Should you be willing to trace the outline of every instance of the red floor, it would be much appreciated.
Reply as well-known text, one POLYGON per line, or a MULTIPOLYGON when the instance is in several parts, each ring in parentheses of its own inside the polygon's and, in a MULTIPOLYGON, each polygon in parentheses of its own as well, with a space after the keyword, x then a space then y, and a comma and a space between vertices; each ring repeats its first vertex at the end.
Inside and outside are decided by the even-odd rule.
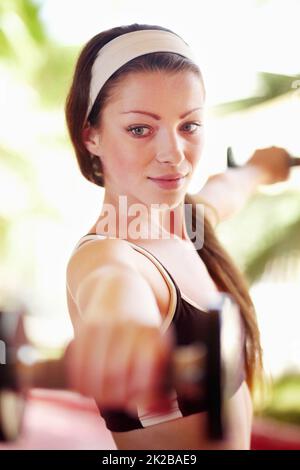
MULTIPOLYGON (((17 449, 36 449, 100 450, 112 450, 116 448, 110 433, 106 428, 93 400, 69 392, 37 390, 31 392, 26 409, 22 434, 18 440, 12 443, 0 444, 0 450, 17 449)), ((252 438, 252 449, 274 449, 278 450, 293 449, 300 450, 300 431, 299 427, 281 424, 268 421, 254 419, 252 438)))
POLYGON ((22 436, 16 441, 8 444, 0 444, 0 450, 15 449, 44 449, 91 450, 97 450, 116 449, 115 445, 110 433, 106 428, 103 420, 98 411, 94 401, 71 392, 36 390, 32 391, 27 404, 24 419, 22 436))

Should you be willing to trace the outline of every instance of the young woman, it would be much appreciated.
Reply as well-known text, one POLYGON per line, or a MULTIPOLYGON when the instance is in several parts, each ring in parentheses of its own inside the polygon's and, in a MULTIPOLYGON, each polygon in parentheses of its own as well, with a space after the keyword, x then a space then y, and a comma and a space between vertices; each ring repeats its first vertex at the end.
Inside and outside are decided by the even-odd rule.
POLYGON ((81 172, 90 181, 105 188, 104 201, 98 218, 88 234, 80 240, 70 258, 67 269, 67 294, 69 311, 74 327, 76 343, 70 356, 70 379, 75 390, 94 397, 101 413, 119 449, 249 449, 252 413, 251 395, 254 379, 261 369, 261 349, 255 313, 245 280, 217 239, 213 229, 214 213, 212 209, 201 211, 187 189, 201 156, 203 144, 203 110, 205 102, 205 91, 201 72, 188 45, 176 33, 158 26, 133 24, 104 31, 91 39, 80 53, 66 106, 67 124, 81 172), (245 332, 244 365, 239 383, 228 401, 230 430, 222 442, 214 443, 206 438, 206 400, 189 405, 183 402, 174 390, 168 395, 162 393, 159 386, 166 364, 175 344, 187 345, 196 340, 193 326, 201 316, 207 314, 205 308, 219 291, 229 293, 238 305, 245 332), (191 203, 193 208, 191 225, 189 218, 191 203))

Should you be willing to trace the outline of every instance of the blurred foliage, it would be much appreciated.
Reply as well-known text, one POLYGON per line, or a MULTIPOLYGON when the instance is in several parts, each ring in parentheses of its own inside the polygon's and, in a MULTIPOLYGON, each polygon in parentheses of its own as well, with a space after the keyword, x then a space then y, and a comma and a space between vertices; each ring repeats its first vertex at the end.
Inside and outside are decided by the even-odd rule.
POLYGON ((31 163, 22 155, 11 150, 6 148, 0 144, 0 165, 8 167, 11 171, 16 173, 19 175, 27 182, 31 185, 33 183, 34 175, 34 169, 31 163))
POLYGON ((265 240, 270 240, 269 243, 265 243, 265 246, 257 247, 256 249, 256 253, 253 253, 251 259, 246 266, 245 271, 246 276, 251 284, 260 277, 261 277, 271 260, 277 271, 280 265, 280 275, 283 280, 289 276, 293 264, 295 264, 295 258, 299 259, 300 255, 300 218, 284 227, 280 226, 277 232, 273 233, 272 237, 269 230, 269 233, 265 240), (275 259, 277 262, 275 265, 275 259))
POLYGON ((38 44, 42 44, 47 42, 47 35, 44 26, 40 20, 40 5, 33 1, 23 0, 19 0, 16 2, 11 2, 16 9, 16 13, 18 13, 20 18, 22 18, 26 26, 28 32, 31 36, 34 41, 38 44))
MULTIPOLYGON (((223 243, 245 275, 250 285, 259 281, 266 272, 273 277, 279 277, 281 281, 290 280, 293 272, 297 272, 300 261, 300 191, 287 190, 276 195, 268 195, 257 192, 236 216, 222 223, 217 227, 217 231, 223 243)), ((256 410, 260 416, 270 417, 285 422, 300 425, 300 373, 287 373, 272 383, 269 390, 271 394, 267 404, 260 408, 265 402, 257 386, 257 406, 256 410)), ((263 105, 275 98, 294 93, 293 82, 300 78, 299 74, 291 76, 261 72, 258 76, 258 90, 256 95, 249 98, 221 104, 212 108, 212 114, 219 116, 240 111, 246 111, 255 106, 263 105)))
POLYGON ((2 20, 1 23, 3 28, 4 25, 4 33, 8 31, 5 27, 7 24, 9 19, 9 15, 13 15, 14 17, 19 19, 23 23, 25 27, 27 32, 31 37, 37 44, 42 44, 47 40, 47 36, 45 32, 45 28, 40 19, 40 5, 32 0, 2 0, 0 4, 0 15, 2 20), (6 21, 2 21, 5 17, 6 21))
POLYGON ((74 65, 75 57, 78 52, 78 48, 56 44, 49 36, 40 16, 40 5, 32 0, 3 0, 0 4, 0 21, 1 25, 0 36, 0 57, 7 62, 7 65, 13 67, 21 78, 37 92, 42 106, 51 106, 55 107, 63 105, 74 65))
POLYGON ((216 116, 220 116, 239 111, 245 111, 254 106, 265 103, 277 97, 296 92, 292 85, 295 81, 300 79, 300 75, 286 75, 263 72, 259 72, 257 75, 257 93, 255 96, 220 104, 212 107, 212 113, 216 116))
POLYGON ((45 106, 61 107, 63 108, 71 80, 75 61, 78 49, 74 47, 64 47, 49 43, 44 49, 44 60, 40 65, 32 79, 32 84, 40 97, 41 105, 45 106))
POLYGON ((0 256, 2 260, 5 255, 5 254, 8 244, 8 238, 9 232, 10 222, 7 217, 0 215, 0 256))
POLYGON ((300 425, 300 374, 286 373, 272 383, 271 395, 267 404, 260 415, 273 418, 285 422, 300 425))
MULTIPOLYGON (((300 257, 300 192, 288 190, 278 195, 270 195, 256 194, 236 217, 224 222, 218 229, 220 236, 237 263, 245 274, 250 284, 258 281, 271 263, 277 262, 277 270, 281 271, 282 280, 284 276, 284 270, 292 263, 296 264, 300 257), (247 234, 246 242, 240 242, 240 233, 247 234), (234 234, 239 234, 236 240, 234 234), (279 260, 282 260, 279 268, 279 260)), ((288 75, 260 72, 257 76, 257 93, 253 96, 248 98, 220 104, 212 108, 212 115, 220 116, 248 110, 253 107, 262 105, 278 97, 294 93, 295 89, 294 85, 300 78, 300 74, 294 75, 288 75)))
POLYGON ((256 282, 264 273, 269 265, 278 271, 283 282, 285 278, 285 271, 289 271, 300 259, 300 191, 285 190, 285 192, 275 195, 270 195, 258 193, 250 199, 243 209, 234 217, 222 223, 217 227, 217 231, 223 243, 246 276, 250 284, 256 282), (245 234, 242 238, 240 233, 245 234))
MULTIPOLYGON (((65 98, 67 83, 66 78, 71 71, 74 53, 71 48, 64 48, 55 44, 49 37, 40 16, 40 4, 31 0, 0 0, 0 59, 3 66, 12 71, 19 82, 33 89, 37 94, 41 108, 46 105, 58 108, 65 98)), ((7 201, 10 212, 0 210, 0 253, 2 264, 9 252, 10 246, 10 236, 16 224, 23 220, 38 216, 47 217, 57 217, 57 211, 48 204, 43 198, 34 164, 25 152, 21 154, 4 145, 0 145, 0 184, 5 182, 5 187, 9 187, 9 195, 11 195, 15 184, 24 196, 24 201, 7 201)))

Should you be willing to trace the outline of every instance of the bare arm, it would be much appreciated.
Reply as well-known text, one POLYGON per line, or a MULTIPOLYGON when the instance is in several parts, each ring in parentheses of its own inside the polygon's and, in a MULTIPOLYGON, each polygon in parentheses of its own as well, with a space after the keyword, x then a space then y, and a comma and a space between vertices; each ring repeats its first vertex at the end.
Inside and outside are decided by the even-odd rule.
POLYGON ((134 320, 142 324, 146 324, 159 327, 161 321, 160 313, 152 290, 147 282, 138 271, 129 266, 113 265, 104 266, 92 272, 83 279, 78 288, 76 298, 77 304, 83 318, 88 321, 100 321, 98 322, 116 321, 120 319, 129 320, 134 320))
POLYGON ((131 409, 132 404, 138 399, 153 404, 154 408, 161 406, 169 406, 160 395, 161 374, 173 346, 171 331, 163 336, 160 330, 161 317, 154 293, 147 281, 136 268, 130 247, 122 240, 108 240, 89 242, 75 254, 68 266, 67 273, 69 288, 78 308, 82 319, 76 339, 69 352, 69 374, 71 387, 83 394, 94 397, 100 405, 131 409))
POLYGON ((119 318, 132 319, 152 325, 160 325, 160 314, 153 291, 148 283, 138 270, 129 247, 121 240, 107 240, 96 241, 83 245, 70 261, 67 270, 67 277, 72 296, 76 303, 82 319, 88 322, 101 321, 113 321, 119 318))
POLYGON ((281 148, 273 147, 256 150, 245 166, 238 168, 232 168, 223 173, 217 174, 210 177, 204 187, 197 193, 192 196, 196 203, 208 203, 206 212, 214 226, 220 221, 225 220, 239 212, 252 195, 253 195, 260 185, 276 183, 287 179, 290 171, 289 162, 290 156, 287 151, 281 148))
POLYGON ((203 203, 205 206, 205 212, 214 226, 219 222, 225 220, 239 212, 254 193, 263 180, 260 170, 251 165, 234 169, 229 169, 223 173, 214 175, 209 178, 205 186, 197 193, 192 195, 195 203, 203 203))

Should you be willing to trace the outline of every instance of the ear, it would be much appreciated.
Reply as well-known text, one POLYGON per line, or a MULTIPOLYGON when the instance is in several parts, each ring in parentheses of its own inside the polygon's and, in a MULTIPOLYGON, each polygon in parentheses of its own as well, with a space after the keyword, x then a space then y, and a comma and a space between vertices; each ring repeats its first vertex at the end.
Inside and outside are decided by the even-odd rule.
POLYGON ((100 142, 101 142, 99 130, 93 127, 88 123, 83 130, 82 133, 83 142, 85 146, 90 153, 94 155, 100 156, 101 154, 101 147, 100 142))

